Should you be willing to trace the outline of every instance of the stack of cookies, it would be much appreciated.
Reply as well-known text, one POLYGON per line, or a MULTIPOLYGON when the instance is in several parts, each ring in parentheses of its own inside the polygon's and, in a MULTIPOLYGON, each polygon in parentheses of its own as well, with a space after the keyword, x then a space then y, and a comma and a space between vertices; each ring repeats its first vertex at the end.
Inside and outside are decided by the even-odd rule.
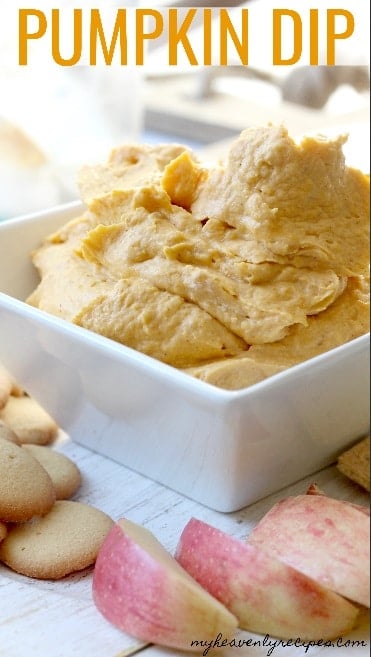
POLYGON ((94 563, 100 547, 113 522, 106 514, 95 508, 70 499, 78 490, 81 484, 81 474, 76 464, 52 447, 60 429, 47 412, 31 397, 24 392, 5 369, 0 365, 0 560, 12 569, 27 576, 43 579, 58 579, 94 563))

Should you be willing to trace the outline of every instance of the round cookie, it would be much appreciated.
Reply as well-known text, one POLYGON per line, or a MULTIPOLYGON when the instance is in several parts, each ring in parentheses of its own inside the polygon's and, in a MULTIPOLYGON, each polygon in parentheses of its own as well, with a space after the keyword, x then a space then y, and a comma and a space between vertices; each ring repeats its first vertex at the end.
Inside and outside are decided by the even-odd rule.
POLYGON ((58 430, 58 426, 48 413, 40 406, 36 400, 28 396, 15 396, 11 395, 5 406, 0 412, 0 417, 16 434, 19 440, 22 444, 27 443, 39 444, 43 445, 48 444, 55 438, 58 430))
POLYGON ((0 521, 11 522, 18 522, 30 519, 37 515, 42 515, 48 512, 54 503, 55 499, 55 492, 53 484, 47 472, 34 457, 21 447, 12 442, 0 438, 0 521))
POLYGON ((54 485, 57 500, 67 499, 73 495, 81 485, 81 474, 76 464, 63 454, 47 446, 28 444, 24 444, 23 449, 27 450, 42 466, 48 473, 54 485))
POLYGON ((12 383, 11 395, 16 397, 27 396, 27 394, 25 390, 24 390, 14 379, 12 383))
POLYGON ((12 378, 5 368, 0 364, 0 409, 5 406, 10 396, 13 384, 12 378))
POLYGON ((21 396, 25 394, 25 393, 22 387, 18 385, 18 384, 14 378, 3 365, 0 364, 0 409, 4 406, 8 399, 10 395, 21 396))
POLYGON ((4 523, 0 522, 0 542, 6 537, 7 533, 7 527, 4 523))
POLYGON ((0 438, 2 438, 9 441, 14 443, 20 445, 20 442, 14 431, 2 420, 0 418, 0 438))
POLYGON ((40 518, 36 518, 28 522, 20 524, 10 529, 7 536, 0 545, 0 559, 12 569, 27 576, 42 579, 59 579, 70 573, 83 569, 94 563, 100 548, 108 532, 114 524, 112 519, 103 512, 94 507, 72 501, 57 501, 48 514, 40 518))

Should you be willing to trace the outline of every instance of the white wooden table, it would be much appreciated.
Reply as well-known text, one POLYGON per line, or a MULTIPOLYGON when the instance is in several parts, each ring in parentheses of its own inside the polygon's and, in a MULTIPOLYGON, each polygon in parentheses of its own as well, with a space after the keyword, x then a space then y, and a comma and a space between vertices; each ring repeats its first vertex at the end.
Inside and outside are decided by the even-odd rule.
MULTIPOLYGON (((116 629, 105 620, 94 606, 91 594, 92 568, 56 582, 33 580, 19 575, 0 565, 0 657, 122 657, 137 654, 143 657, 173 656, 190 654, 144 644, 116 629)), ((206 521, 239 538, 246 537, 254 525, 277 500, 286 495, 303 493, 311 482, 315 481, 330 496, 365 504, 369 503, 368 494, 341 475, 334 465, 235 513, 224 514, 210 510, 120 465, 81 447, 63 436, 55 447, 72 458, 82 470, 83 484, 75 499, 96 506, 111 515, 114 520, 125 517, 142 524, 152 531, 170 551, 174 550, 181 531, 190 517, 194 516, 206 521)), ((362 614, 359 626, 343 640, 363 641, 364 645, 321 648, 260 646, 244 648, 216 648, 207 655, 251 657, 262 657, 270 654, 300 657, 304 654, 340 657, 364 657, 369 654, 369 623, 366 615, 362 614)), ((261 639, 265 637, 241 632, 237 637, 261 639)))

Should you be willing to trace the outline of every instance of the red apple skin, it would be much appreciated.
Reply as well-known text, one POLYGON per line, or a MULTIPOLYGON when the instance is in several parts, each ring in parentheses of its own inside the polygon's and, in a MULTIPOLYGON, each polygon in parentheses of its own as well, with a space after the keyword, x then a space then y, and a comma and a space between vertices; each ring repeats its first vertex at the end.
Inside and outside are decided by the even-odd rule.
POLYGON ((368 516, 363 510, 348 503, 322 495, 302 495, 295 497, 285 498, 275 505, 262 519, 254 529, 248 538, 248 543, 264 548, 271 554, 339 594, 364 606, 370 606, 370 521, 368 516))
POLYGON ((181 535, 175 554, 176 559, 201 585, 220 601, 238 618, 240 627, 257 633, 268 634, 283 639, 299 637, 304 640, 332 639, 343 634, 352 628, 358 615, 358 609, 349 602, 268 554, 262 549, 234 538, 200 520, 192 518, 185 527, 181 535))
MULTIPOLYGON (((319 488, 316 483, 311 483, 313 484, 310 484, 305 494, 308 495, 321 495, 326 497, 326 493, 319 488)), ((370 516, 370 508, 363 505, 361 505, 343 500, 342 503, 344 504, 348 504, 353 507, 353 508, 358 510, 368 516, 370 516)))
POLYGON ((107 620, 120 629, 139 639, 169 647, 193 651, 201 650, 191 645, 194 640, 214 640, 219 632, 231 639, 237 627, 237 619, 226 609, 197 584, 179 565, 174 559, 147 530, 129 522, 130 533, 125 525, 128 521, 120 520, 108 534, 97 557, 93 578, 93 599, 97 607, 107 620), (130 526, 134 527, 139 536, 138 542, 131 531, 130 526), (144 543, 149 538, 152 547, 148 550, 144 543))

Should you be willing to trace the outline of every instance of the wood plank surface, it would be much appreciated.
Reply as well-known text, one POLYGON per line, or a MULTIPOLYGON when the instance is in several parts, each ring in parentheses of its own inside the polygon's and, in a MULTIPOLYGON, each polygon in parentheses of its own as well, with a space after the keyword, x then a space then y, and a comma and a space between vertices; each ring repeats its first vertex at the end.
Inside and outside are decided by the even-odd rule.
MULTIPOLYGON (((0 565, 0 657, 127 657, 135 654, 150 657, 187 655, 184 653, 146 644, 121 632, 108 623, 95 608, 91 596, 92 568, 57 581, 40 581, 19 575, 0 565)), ((368 494, 346 478, 333 466, 326 469, 235 513, 225 514, 213 511, 162 486, 114 462, 77 445, 65 437, 54 447, 72 458, 82 470, 83 484, 75 499, 96 506, 111 515, 114 520, 125 517, 142 524, 155 533, 164 546, 172 552, 175 548, 181 531, 192 515, 206 521, 239 538, 245 538, 256 523, 277 500, 286 495, 303 493, 311 482, 315 481, 328 495, 368 505, 368 494)), ((369 625, 367 616, 363 615, 359 627, 343 639, 357 639, 366 645, 336 647, 336 657, 362 657, 369 653, 369 625)), ((266 644, 258 646, 209 650, 208 655, 264 657, 270 649, 266 644)), ((301 657, 306 654, 314 655, 328 653, 329 657, 335 654, 332 648, 281 647, 271 647, 272 654, 281 654, 287 657, 301 657)), ((260 636, 241 631, 237 636, 243 638, 264 639, 260 636)))

